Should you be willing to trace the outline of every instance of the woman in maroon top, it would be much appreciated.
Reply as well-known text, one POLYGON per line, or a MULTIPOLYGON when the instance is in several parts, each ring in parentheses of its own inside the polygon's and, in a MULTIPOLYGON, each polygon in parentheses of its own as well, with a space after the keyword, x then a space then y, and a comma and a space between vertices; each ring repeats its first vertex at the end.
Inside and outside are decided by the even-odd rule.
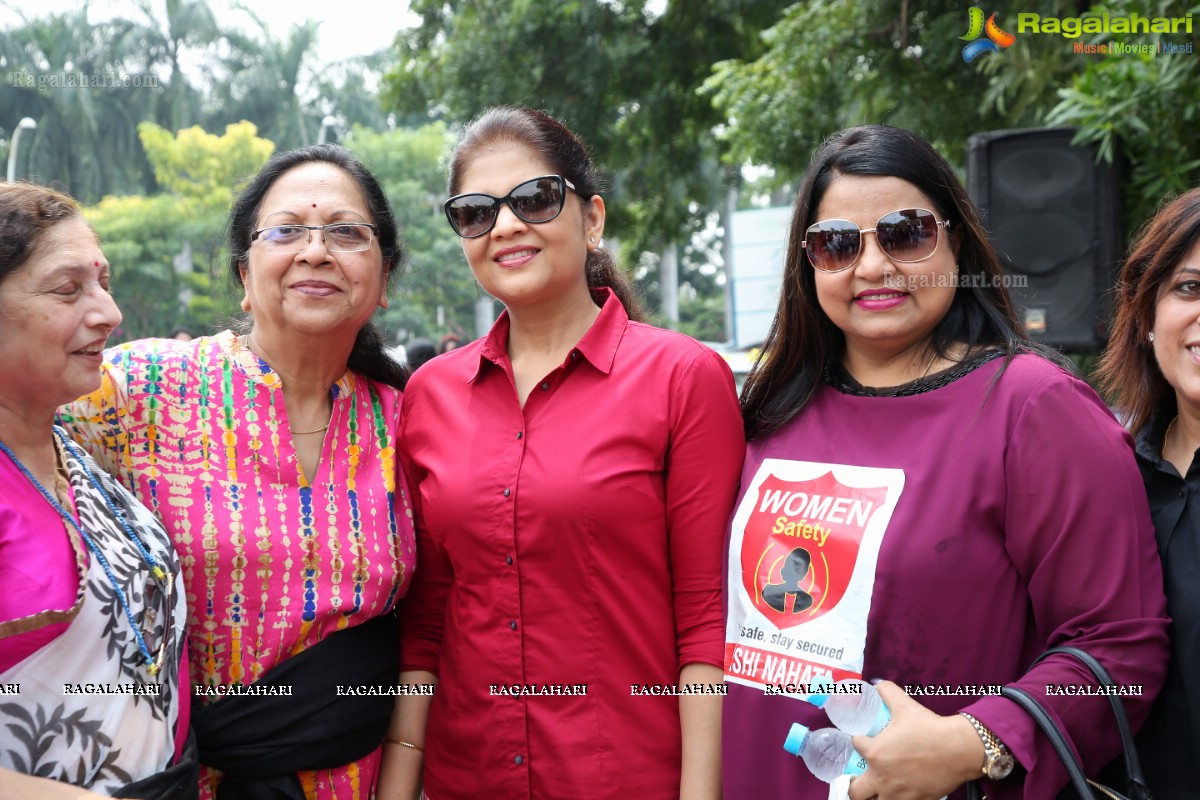
POLYGON ((850 800, 922 800, 964 795, 963 783, 980 778, 991 800, 1054 798, 1066 781, 1065 770, 1027 713, 990 687, 1015 684, 1043 703, 1093 775, 1118 752, 1119 743, 1106 697, 1084 695, 1096 682, 1077 661, 1060 653, 1032 664, 1048 648, 1067 644, 1088 651, 1137 696, 1123 696, 1133 726, 1143 721, 1166 671, 1167 641, 1161 573, 1130 439, 1092 389, 1065 369, 1060 356, 1027 339, 1013 311, 999 257, 951 166, 920 136, 891 126, 867 125, 838 132, 814 157, 795 201, 778 313, 742 396, 749 443, 729 539, 727 661, 729 691, 723 710, 726 798, 818 798, 828 789, 782 746, 793 723, 828 728, 831 720, 796 688, 815 677, 885 679, 878 687, 893 716, 878 736, 853 738, 868 768, 849 784, 850 800))
POLYGON ((486 113, 466 131, 451 163, 447 214, 478 282, 507 307, 486 337, 429 362, 410 381, 403 410, 402 458, 411 482, 419 543, 418 569, 403 613, 402 684, 437 684, 435 695, 406 697, 389 735, 380 798, 416 797, 422 776, 429 798, 630 797, 645 799, 720 797, 719 742, 723 620, 720 590, 722 540, 745 447, 731 372, 717 353, 682 335, 642 324, 625 279, 600 247, 606 215, 594 168, 580 139, 543 112, 502 106, 486 113))

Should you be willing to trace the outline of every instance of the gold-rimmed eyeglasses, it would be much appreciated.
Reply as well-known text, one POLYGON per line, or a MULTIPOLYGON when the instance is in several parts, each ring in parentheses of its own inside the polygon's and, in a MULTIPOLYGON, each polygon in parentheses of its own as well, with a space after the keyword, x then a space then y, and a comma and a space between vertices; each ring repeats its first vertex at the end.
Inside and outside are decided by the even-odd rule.
POLYGON ((324 225, 306 225, 292 224, 272 226, 256 230, 251 235, 251 241, 260 241, 264 247, 272 252, 283 254, 293 254, 303 251, 311 243, 313 231, 321 231, 323 241, 327 250, 331 252, 357 252, 369 249, 373 235, 378 233, 378 226, 368 223, 337 222, 324 225))

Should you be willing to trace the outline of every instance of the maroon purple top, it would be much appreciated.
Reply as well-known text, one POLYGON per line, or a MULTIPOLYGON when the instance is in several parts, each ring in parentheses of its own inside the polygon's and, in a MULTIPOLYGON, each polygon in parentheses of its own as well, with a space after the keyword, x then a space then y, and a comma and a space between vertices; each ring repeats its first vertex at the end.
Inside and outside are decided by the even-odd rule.
MULTIPOLYGON (((825 384, 798 418, 748 447, 727 562, 727 676, 734 649, 768 648, 773 634, 783 634, 798 664, 836 661, 833 677, 856 673, 944 692, 1009 682, 1025 688, 1065 725, 1090 771, 1108 762, 1120 749, 1104 697, 1057 694, 1062 686, 1094 684, 1088 672, 1060 655, 1029 669, 1031 661, 1049 646, 1068 644, 1090 651, 1110 670, 1116 683, 1142 687, 1142 695, 1123 698, 1134 725, 1140 725, 1164 679, 1168 648, 1162 577, 1145 495, 1128 436, 1090 387, 1039 356, 1020 355, 999 375, 1006 360, 995 358, 948 384, 909 396, 859 396, 825 384), (853 604, 855 583, 865 581, 860 622, 847 613, 841 630, 820 632, 843 604, 853 604), (813 632, 839 638, 839 647, 823 652, 813 632), (835 478, 847 485, 881 475, 881 488, 842 487, 835 478), (861 538, 835 551, 838 539, 853 533, 861 538), (786 500, 786 491, 808 491, 807 500, 786 500)), ((823 712, 794 695, 768 695, 743 680, 730 684, 723 719, 725 797, 824 798, 827 788, 781 746, 793 721, 817 728, 831 725, 823 712)), ((1009 779, 983 787, 990 798, 1052 797, 1067 776, 1027 714, 1003 697, 942 693, 916 696, 924 705, 943 716, 966 709, 1010 747, 1020 766, 1009 779)))

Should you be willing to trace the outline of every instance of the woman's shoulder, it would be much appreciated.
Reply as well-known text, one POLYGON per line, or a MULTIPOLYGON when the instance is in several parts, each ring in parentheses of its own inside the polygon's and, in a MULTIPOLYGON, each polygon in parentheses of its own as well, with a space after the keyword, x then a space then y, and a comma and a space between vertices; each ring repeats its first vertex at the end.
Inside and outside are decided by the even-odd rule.
POLYGON ((228 330, 214 335, 198 337, 187 341, 162 338, 148 338, 133 340, 105 349, 105 361, 110 364, 131 366, 152 363, 161 365, 189 363, 203 356, 229 356, 232 352, 238 335, 228 330))
POLYGON ((1065 367, 1035 353, 1023 353, 1014 357, 992 387, 992 394, 1008 404, 1017 415, 1016 419, 1036 427, 1043 424, 1035 420, 1046 420, 1052 430, 1046 435, 1054 435, 1054 431, 1085 428, 1097 436, 1103 429, 1118 437, 1124 437, 1125 432, 1118 421, 1116 412, 1109 408, 1094 388, 1081 377, 1065 367))
POLYGON ((423 364, 411 373, 404 391, 406 396, 414 392, 420 394, 431 386, 460 385, 466 390, 470 381, 478 371, 485 339, 477 339, 469 343, 436 356, 423 364))
POLYGON ((629 321, 626 336, 646 346, 688 354, 697 354, 705 352, 715 352, 711 348, 693 337, 678 331, 659 327, 645 322, 629 321))
POLYGON ((997 359, 997 369, 999 374, 995 388, 1022 396, 1035 395, 1046 391, 1065 390, 1080 392, 1098 397, 1095 391, 1079 374, 1039 353, 1026 351, 1018 353, 1009 360, 997 359))
POLYGON ((672 362, 684 366, 709 364, 719 369, 723 365, 725 370, 729 368, 724 358, 712 347, 686 334, 677 331, 661 328, 646 323, 630 321, 621 348, 630 345, 630 356, 637 359, 653 359, 658 362, 672 362))

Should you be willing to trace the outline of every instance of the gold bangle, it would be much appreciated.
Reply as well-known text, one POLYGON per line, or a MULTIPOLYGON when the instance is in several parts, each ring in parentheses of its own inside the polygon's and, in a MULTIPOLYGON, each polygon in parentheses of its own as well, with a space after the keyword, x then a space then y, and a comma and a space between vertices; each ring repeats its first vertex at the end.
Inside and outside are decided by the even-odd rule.
POLYGON ((423 753, 425 749, 423 746, 390 737, 385 737, 385 741, 418 751, 423 753))

